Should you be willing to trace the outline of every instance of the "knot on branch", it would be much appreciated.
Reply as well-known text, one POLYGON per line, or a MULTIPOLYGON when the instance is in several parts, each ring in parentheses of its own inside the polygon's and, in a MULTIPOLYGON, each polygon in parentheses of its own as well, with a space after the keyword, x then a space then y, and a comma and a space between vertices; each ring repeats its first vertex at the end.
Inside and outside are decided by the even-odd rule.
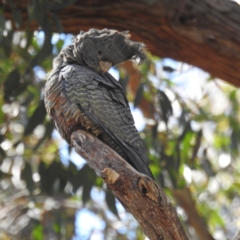
POLYGON ((145 195, 151 200, 157 203, 158 203, 159 194, 159 190, 154 181, 151 179, 147 177, 140 177, 139 182, 138 180, 138 184, 139 190, 143 193, 141 194, 145 195))
POLYGON ((115 182, 119 179, 120 175, 121 174, 119 174, 115 171, 109 168, 106 168, 101 172, 102 176, 102 177, 107 184, 111 185, 115 184, 115 182))
POLYGON ((83 144, 87 141, 94 142, 94 139, 92 135, 87 132, 81 130, 77 130, 73 132, 71 136, 71 143, 74 148, 78 149, 82 149, 83 144))

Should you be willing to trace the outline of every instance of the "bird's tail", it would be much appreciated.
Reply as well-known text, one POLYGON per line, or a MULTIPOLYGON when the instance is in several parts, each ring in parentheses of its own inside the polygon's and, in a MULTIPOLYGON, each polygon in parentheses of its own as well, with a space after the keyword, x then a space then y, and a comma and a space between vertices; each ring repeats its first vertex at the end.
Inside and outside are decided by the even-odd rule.
POLYGON ((125 149, 125 153, 127 154, 128 158, 128 162, 137 170, 141 173, 142 173, 146 175, 153 179, 154 179, 153 175, 151 171, 148 166, 149 164, 149 160, 146 154, 145 154, 143 150, 140 155, 135 149, 134 149, 130 146, 126 146, 125 149))

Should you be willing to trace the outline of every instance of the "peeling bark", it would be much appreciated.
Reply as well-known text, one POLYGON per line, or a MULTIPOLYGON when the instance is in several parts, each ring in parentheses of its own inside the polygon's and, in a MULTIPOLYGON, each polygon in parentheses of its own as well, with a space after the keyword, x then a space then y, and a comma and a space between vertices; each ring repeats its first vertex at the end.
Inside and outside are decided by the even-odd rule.
MULTIPOLYGON (((240 76, 238 72, 238 67, 240 63, 240 7, 237 3, 227 0, 203 0, 199 1, 189 0, 170 0, 154 1, 152 5, 145 1, 138 1, 134 0, 126 1, 112 1, 108 0, 100 1, 87 1, 77 0, 74 4, 60 9, 56 4, 49 7, 48 15, 55 13, 59 16, 65 32, 75 34, 82 30, 87 30, 92 27, 97 28, 109 28, 121 30, 130 30, 133 39, 137 41, 142 41, 147 44, 149 50, 154 54, 163 57, 168 57, 197 66, 208 72, 213 76, 227 81, 237 86, 240 86, 240 76)), ((28 17, 27 12, 27 4, 30 2, 26 0, 19 1, 13 0, 21 11, 23 18, 23 30, 26 25, 28 17)), ((10 7, 0 1, 0 7, 4 6, 4 14, 6 18, 12 19, 12 15, 10 7)), ((37 24, 32 23, 32 29, 36 29, 37 24)))
POLYGON ((178 218, 175 209, 161 188, 150 178, 138 172, 134 169, 123 159, 115 152, 91 134, 81 130, 73 131, 71 138, 71 143, 77 153, 86 159, 89 165, 100 175, 101 175, 108 187, 113 193, 117 199, 121 202, 125 209, 133 215, 139 223, 145 234, 152 240, 186 240, 188 239, 178 218))

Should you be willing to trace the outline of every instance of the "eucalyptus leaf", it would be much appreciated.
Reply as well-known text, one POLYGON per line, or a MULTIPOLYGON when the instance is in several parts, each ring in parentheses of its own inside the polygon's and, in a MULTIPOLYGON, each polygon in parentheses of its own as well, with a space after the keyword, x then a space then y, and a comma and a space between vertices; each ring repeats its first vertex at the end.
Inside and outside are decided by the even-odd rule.
POLYGON ((86 181, 83 187, 82 198, 83 204, 85 204, 90 198, 90 194, 92 187, 93 186, 86 181))
POLYGON ((53 47, 51 42, 52 34, 52 30, 51 26, 48 21, 47 17, 45 15, 45 18, 42 23, 42 29, 44 32, 44 42, 42 47, 38 52, 36 56, 31 60, 30 64, 30 68, 32 68, 36 66, 37 65, 41 64, 41 62, 45 60, 52 52, 53 47))
POLYGON ((3 49, 6 57, 9 58, 12 51, 12 42, 13 38, 14 30, 7 30, 6 35, 7 36, 3 36, 3 38, 1 42, 1 45, 0 45, 3 49))
POLYGON ((192 155, 190 160, 190 164, 193 166, 195 159, 197 156, 197 154, 201 145, 202 138, 203 132, 202 134, 202 129, 198 131, 197 134, 195 143, 193 148, 192 155))
POLYGON ((52 194, 53 196, 54 188, 54 183, 57 178, 57 171, 58 169, 56 167, 57 165, 55 161, 53 161, 48 167, 42 160, 39 165, 38 170, 40 177, 40 184, 41 190, 42 192, 47 194, 51 196, 52 194))
POLYGON ((84 179, 85 179, 84 174, 81 174, 81 170, 78 170, 75 164, 71 161, 69 161, 69 165, 67 171, 67 179, 69 180, 73 187, 73 192, 75 192, 80 188, 78 187, 82 186, 84 179))
POLYGON ((4 16, 0 13, 0 44, 3 38, 3 34, 5 27, 5 20, 4 16))
POLYGON ((82 183, 83 189, 82 198, 84 205, 90 198, 90 192, 95 183, 96 179, 96 175, 93 169, 90 168, 88 164, 85 164, 80 170, 78 176, 82 176, 82 183))
POLYGON ((139 104, 143 96, 143 94, 145 83, 141 83, 138 88, 136 94, 134 101, 134 108, 136 108, 139 104))
POLYGON ((40 124, 42 124, 44 120, 46 115, 46 111, 45 107, 44 100, 41 100, 38 106, 35 110, 30 118, 26 127, 25 126, 24 136, 26 136, 32 133, 35 128, 40 124))
POLYGON ((12 97, 16 96, 20 87, 20 79, 21 77, 18 69, 16 67, 15 69, 11 71, 7 77, 7 79, 5 80, 3 85, 4 89, 4 100, 6 101, 10 100, 10 97, 12 97))
POLYGON ((116 207, 116 201, 115 197, 112 192, 107 190, 105 193, 106 193, 106 198, 105 196, 106 202, 110 210, 119 218, 118 211, 116 207))
POLYGON ((205 158, 207 159, 204 159, 201 163, 201 165, 204 170, 209 177, 214 177, 216 175, 209 160, 210 159, 205 158))
POLYGON ((119 83, 120 83, 124 92, 125 93, 126 93, 126 89, 129 82, 129 77, 127 74, 125 77, 121 77, 121 74, 120 76, 119 83))
POLYGON ((32 178, 33 173, 32 170, 31 165, 27 162, 26 162, 24 167, 21 173, 21 179, 23 179, 26 183, 27 188, 31 194, 32 194, 32 193, 35 188, 35 184, 32 178))
POLYGON ((32 31, 26 31, 25 35, 26 37, 26 44, 25 49, 28 49, 29 47, 32 43, 33 38, 34 34, 32 31))
POLYGON ((43 136, 39 141, 34 148, 35 152, 41 145, 42 144, 43 144, 46 139, 50 139, 52 137, 52 133, 54 129, 55 126, 53 121, 52 120, 48 122, 45 125, 45 132, 43 136))
POLYGON ((167 96, 163 91, 159 90, 158 92, 159 102, 162 114, 162 118, 165 123, 167 124, 168 122, 169 117, 173 114, 173 109, 170 101, 167 96))
POLYGON ((162 69, 167 72, 171 73, 175 71, 176 70, 169 66, 163 66, 163 68, 162 69))

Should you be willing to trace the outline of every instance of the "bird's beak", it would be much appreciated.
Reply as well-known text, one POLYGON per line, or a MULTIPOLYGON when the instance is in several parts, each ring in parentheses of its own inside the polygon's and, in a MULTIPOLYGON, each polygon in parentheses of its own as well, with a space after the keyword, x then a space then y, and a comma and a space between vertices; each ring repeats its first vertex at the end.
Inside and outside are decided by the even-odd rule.
POLYGON ((112 63, 105 61, 100 61, 99 64, 99 66, 103 73, 104 72, 105 74, 105 72, 109 72, 107 71, 112 67, 112 63))

